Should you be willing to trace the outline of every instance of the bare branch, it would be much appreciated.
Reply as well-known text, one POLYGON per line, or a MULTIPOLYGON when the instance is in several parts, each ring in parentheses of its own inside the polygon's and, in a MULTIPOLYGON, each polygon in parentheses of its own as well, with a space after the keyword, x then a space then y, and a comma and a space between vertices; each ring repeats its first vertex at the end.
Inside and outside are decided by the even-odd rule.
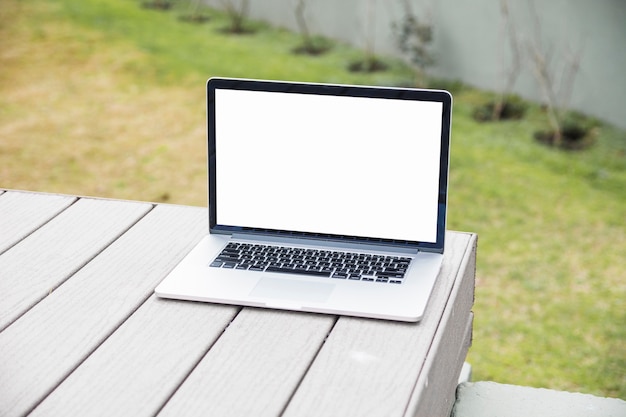
POLYGON ((508 29, 508 36, 509 46, 511 53, 511 62, 507 70, 503 50, 501 50, 501 65, 506 74, 503 87, 501 89, 500 94, 494 106, 492 114, 492 120, 496 120, 500 119, 507 97, 511 92, 519 75, 521 67, 521 56, 518 38, 516 28, 510 14, 508 0, 500 0, 501 22, 501 33, 508 29))
POLYGON ((529 46, 533 63, 532 68, 546 102, 548 120, 554 131, 554 145, 561 145, 564 115, 569 104, 574 86, 575 76, 579 69, 582 52, 582 46, 571 58, 567 59, 557 75, 551 60, 557 55, 553 51, 554 45, 545 45, 541 36, 541 24, 533 0, 528 0, 528 5, 533 25, 533 31, 535 39, 529 46), (560 75, 560 83, 557 88, 556 76, 560 75))
POLYGON ((309 30, 307 24, 305 16, 306 0, 298 0, 295 9, 295 14, 297 23, 304 41, 305 47, 311 47, 311 38, 309 30))

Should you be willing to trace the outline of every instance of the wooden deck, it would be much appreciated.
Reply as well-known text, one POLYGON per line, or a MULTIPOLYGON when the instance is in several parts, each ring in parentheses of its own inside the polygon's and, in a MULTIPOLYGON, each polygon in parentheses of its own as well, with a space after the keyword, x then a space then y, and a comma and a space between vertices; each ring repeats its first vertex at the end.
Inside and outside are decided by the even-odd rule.
POLYGON ((424 320, 415 324, 157 299, 152 290, 202 237, 208 228, 206 209, 192 207, 0 190, 0 415, 69 416, 184 416, 188 415, 269 416, 448 416, 452 407, 458 376, 471 341, 476 247, 476 234, 447 232, 445 262, 424 320))

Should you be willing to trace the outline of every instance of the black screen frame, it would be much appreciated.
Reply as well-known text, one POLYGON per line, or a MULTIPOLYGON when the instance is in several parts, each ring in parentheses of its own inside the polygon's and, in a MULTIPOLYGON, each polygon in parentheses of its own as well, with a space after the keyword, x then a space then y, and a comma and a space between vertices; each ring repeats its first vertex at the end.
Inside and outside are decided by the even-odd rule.
POLYGON ((398 247, 413 247, 422 250, 443 253, 446 227, 451 125, 452 95, 444 90, 429 90, 421 89, 330 84, 226 78, 214 77, 207 80, 207 136, 209 208, 209 232, 216 234, 228 234, 239 233, 307 238, 326 241, 359 243, 398 247), (260 229, 230 225, 217 224, 216 169, 216 157, 215 92, 220 89, 272 92, 340 96, 363 97, 428 101, 442 103, 442 116, 440 154, 436 242, 426 242, 386 239, 376 239, 351 236, 297 232, 269 229, 260 229))

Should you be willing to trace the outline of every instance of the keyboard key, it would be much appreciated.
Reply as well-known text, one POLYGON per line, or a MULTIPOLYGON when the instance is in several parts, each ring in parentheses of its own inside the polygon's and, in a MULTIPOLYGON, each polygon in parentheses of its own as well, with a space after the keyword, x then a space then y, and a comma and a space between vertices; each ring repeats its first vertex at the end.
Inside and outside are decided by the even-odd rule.
POLYGON ((321 271, 309 270, 302 270, 287 268, 268 266, 266 272, 290 273, 302 275, 314 276, 323 277, 327 277, 331 274, 321 271))
POLYGON ((404 274, 405 273, 391 272, 384 271, 380 271, 376 273, 377 277, 386 278, 403 278, 404 274))
POLYGON ((248 269, 252 271, 262 271, 266 268, 264 266, 260 265, 253 265, 248 268, 248 269))

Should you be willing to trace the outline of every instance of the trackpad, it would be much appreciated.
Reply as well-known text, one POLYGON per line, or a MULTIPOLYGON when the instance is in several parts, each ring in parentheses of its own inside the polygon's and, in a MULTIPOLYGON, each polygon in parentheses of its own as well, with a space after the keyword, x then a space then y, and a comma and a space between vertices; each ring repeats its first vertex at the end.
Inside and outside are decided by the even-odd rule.
POLYGON ((263 277, 251 292, 249 296, 264 298, 270 298, 286 300, 290 300, 296 302, 313 302, 322 303, 326 301, 332 292, 335 284, 313 282, 270 277, 263 277))

